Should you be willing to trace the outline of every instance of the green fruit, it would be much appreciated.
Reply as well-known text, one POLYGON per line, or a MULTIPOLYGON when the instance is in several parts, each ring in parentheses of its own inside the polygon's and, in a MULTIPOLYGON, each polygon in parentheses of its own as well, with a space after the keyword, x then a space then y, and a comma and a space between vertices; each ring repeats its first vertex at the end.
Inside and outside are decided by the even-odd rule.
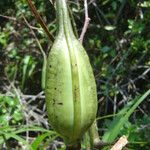
POLYGON ((83 135, 89 128, 95 119, 97 110, 97 97, 96 86, 94 77, 92 69, 90 64, 89 59, 84 49, 74 35, 69 18, 67 7, 66 0, 56 0, 56 8, 58 20, 58 34, 48 57, 46 75, 46 87, 45 91, 46 97, 46 102, 49 120, 52 126, 64 139, 67 144, 73 144, 77 143, 81 139, 83 135))

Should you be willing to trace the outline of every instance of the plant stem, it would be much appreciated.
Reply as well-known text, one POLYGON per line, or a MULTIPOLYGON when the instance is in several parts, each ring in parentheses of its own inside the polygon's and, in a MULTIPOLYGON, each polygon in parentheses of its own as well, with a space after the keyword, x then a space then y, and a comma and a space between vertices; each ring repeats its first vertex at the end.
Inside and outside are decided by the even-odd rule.
POLYGON ((35 17, 38 21, 42 27, 43 29, 44 30, 51 41, 52 42, 54 42, 54 37, 53 36, 49 31, 45 23, 39 14, 36 8, 33 4, 31 0, 27 0, 28 4, 31 9, 31 10, 33 13, 35 17))

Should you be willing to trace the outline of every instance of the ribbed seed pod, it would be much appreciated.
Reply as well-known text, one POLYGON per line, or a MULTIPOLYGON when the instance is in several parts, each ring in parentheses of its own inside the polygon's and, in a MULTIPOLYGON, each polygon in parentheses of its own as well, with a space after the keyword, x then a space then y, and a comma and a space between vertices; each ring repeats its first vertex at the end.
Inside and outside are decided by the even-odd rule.
POLYGON ((84 49, 75 36, 72 29, 68 13, 67 8, 66 0, 56 0, 56 7, 58 22, 58 33, 55 41, 49 54, 47 63, 46 78, 46 87, 45 91, 46 97, 46 102, 49 120, 52 126, 64 139, 66 143, 70 144, 74 144, 80 140, 82 136, 88 129, 91 125, 95 119, 97 110, 97 101, 96 86, 94 77, 92 69, 90 64, 89 59, 84 49))

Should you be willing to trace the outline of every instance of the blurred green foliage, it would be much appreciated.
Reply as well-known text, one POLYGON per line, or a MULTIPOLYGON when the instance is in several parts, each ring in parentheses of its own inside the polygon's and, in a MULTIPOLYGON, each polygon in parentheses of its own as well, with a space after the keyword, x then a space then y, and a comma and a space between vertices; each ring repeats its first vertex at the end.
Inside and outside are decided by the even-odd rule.
MULTIPOLYGON (((95 75, 97 86, 99 106, 98 117, 110 114, 115 114, 137 95, 146 92, 150 87, 150 16, 150 2, 147 0, 142 1, 130 0, 117 0, 115 1, 107 0, 101 1, 89 1, 89 16, 91 19, 89 26, 84 38, 83 44, 89 56, 95 75)), ((33 35, 30 29, 24 21, 23 16, 26 18, 47 55, 52 45, 48 38, 38 23, 35 19, 28 6, 26 0, 1 0, 0 3, 0 93, 4 93, 0 98, 0 121, 0 125, 19 125, 22 123, 27 124, 23 121, 24 117, 22 114, 22 106, 15 92, 15 97, 11 96, 12 89, 9 88, 10 83, 13 83, 17 89, 20 89, 23 94, 34 95, 42 91, 41 84, 41 79, 43 60, 43 56, 33 35)), ((139 147, 144 150, 150 150, 145 144, 139 142, 149 142, 150 137, 149 130, 150 118, 149 101, 148 97, 132 115, 122 130, 120 135, 124 134, 129 135, 129 139, 131 143, 130 147, 137 150, 139 147)), ((47 0, 39 0, 33 2, 47 25, 51 34, 56 35, 56 29, 57 31, 55 10, 54 6, 47 0)), ((74 1, 70 0, 69 3, 74 21, 75 21, 78 34, 80 36, 84 22, 84 5, 82 1, 74 1)), ((110 124, 110 120, 105 119, 103 122, 99 121, 98 124, 101 136, 103 133, 102 128, 107 128, 107 123, 110 124)), ((44 104, 38 101, 32 104, 38 108, 43 108, 44 104)))
POLYGON ((1 107, 0 112, 0 126, 18 125, 21 125, 21 123, 23 120, 22 107, 17 98, 12 98, 8 96, 1 96, 0 94, 0 109, 1 107))
POLYGON ((149 149, 150 145, 150 142, 149 135, 146 133, 150 132, 149 124, 150 122, 150 118, 147 116, 143 116, 142 120, 141 118, 137 118, 134 124, 130 122, 126 122, 125 126, 124 127, 121 131, 120 135, 127 135, 128 137, 128 141, 129 139, 130 143, 132 143, 129 147, 133 149, 139 150, 142 149, 149 149))

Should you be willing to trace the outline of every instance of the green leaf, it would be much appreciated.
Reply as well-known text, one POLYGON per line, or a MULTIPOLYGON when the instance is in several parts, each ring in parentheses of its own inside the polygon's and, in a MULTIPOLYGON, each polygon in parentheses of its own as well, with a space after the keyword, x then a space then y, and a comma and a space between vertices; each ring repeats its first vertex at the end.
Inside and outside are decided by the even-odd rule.
POLYGON ((28 78, 31 77, 31 76, 33 73, 37 63, 35 62, 32 56, 28 55, 24 57, 23 62, 23 71, 22 84, 22 88, 24 88, 25 83, 28 78))
POLYGON ((10 106, 14 106, 14 99, 11 98, 11 97, 6 96, 5 98, 4 96, 6 103, 10 106))
POLYGON ((116 27, 111 25, 108 25, 103 28, 106 30, 111 31, 115 29, 116 29, 116 27))
POLYGON ((139 6, 147 8, 148 7, 150 7, 150 2, 146 1, 139 3, 139 6))
POLYGON ((30 56, 26 56, 23 61, 24 65, 23 66, 23 72, 22 85, 22 89, 24 86, 27 75, 27 70, 29 63, 29 62, 31 58, 30 56))

